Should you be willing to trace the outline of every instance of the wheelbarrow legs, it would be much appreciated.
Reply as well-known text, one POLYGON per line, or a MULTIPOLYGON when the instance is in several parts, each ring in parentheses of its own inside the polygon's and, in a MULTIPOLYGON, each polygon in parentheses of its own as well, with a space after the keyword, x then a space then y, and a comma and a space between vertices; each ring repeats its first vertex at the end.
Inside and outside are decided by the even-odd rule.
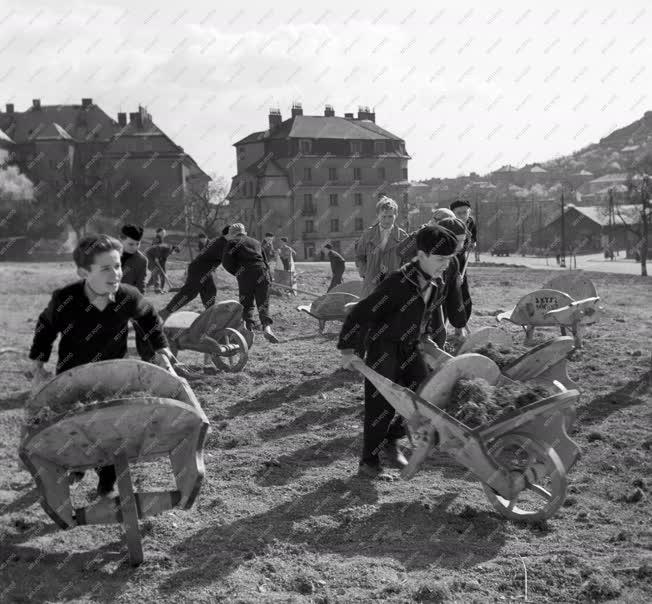
POLYGON ((137 566, 143 562, 143 552, 139 526, 138 523, 138 511, 129 468, 127 455, 124 451, 120 451, 116 456, 114 462, 116 470, 121 512, 123 525, 125 532, 130 562, 132 566, 137 566))
POLYGON ((534 344, 534 335, 535 327, 530 325, 525 327, 525 336, 524 345, 527 346, 533 346, 534 344))

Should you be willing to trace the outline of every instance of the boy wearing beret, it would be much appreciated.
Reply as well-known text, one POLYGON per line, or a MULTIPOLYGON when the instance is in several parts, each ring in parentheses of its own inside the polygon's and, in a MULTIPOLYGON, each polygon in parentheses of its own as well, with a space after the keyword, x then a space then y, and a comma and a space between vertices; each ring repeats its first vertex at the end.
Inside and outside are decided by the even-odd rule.
MULTIPOLYGON (((337 346, 342 353, 344 367, 349 368, 365 332, 367 364, 389 380, 415 390, 427 375, 427 369, 419 349, 419 342, 426 337, 432 337, 439 344, 442 340, 441 306, 445 305, 449 319, 454 326, 463 327, 466 320, 457 283, 457 264, 451 261, 454 257, 457 243, 455 237, 448 231, 435 226, 425 226, 416 233, 416 258, 389 275, 377 285, 371 294, 357 303, 345 319, 337 346)), ((365 379, 365 397, 363 447, 358 474, 365 477, 378 477, 382 472, 379 453, 383 451, 389 462, 396 467, 403 467, 408 463, 396 442, 406 434, 403 419, 398 415, 394 420, 395 410, 369 381, 365 379)))

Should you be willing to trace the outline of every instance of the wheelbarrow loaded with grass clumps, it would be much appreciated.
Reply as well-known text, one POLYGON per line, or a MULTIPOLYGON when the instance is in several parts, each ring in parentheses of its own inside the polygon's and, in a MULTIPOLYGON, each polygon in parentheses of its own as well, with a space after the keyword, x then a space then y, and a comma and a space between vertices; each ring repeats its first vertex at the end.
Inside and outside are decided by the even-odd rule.
MULTIPOLYGON (((574 339, 569 336, 560 336, 543 343, 523 353, 515 348, 511 336, 504 331, 494 327, 483 327, 469 334, 464 341, 454 348, 454 352, 458 355, 471 352, 483 355, 493 360, 505 376, 515 381, 536 383, 546 386, 551 386, 558 382, 568 389, 577 388, 577 383, 569 378, 567 364, 569 354, 575 349, 574 339)), ((451 355, 440 349, 432 349, 428 358, 431 369, 436 369, 444 362, 450 359, 451 355)))
MULTIPOLYGON (((492 360, 479 354, 467 353, 447 360, 423 382, 416 392, 398 385, 379 374, 360 359, 353 359, 353 366, 369 380, 398 412, 405 417, 415 447, 402 477, 412 478, 432 449, 437 446, 468 468, 482 483, 488 500, 501 515, 514 520, 542 520, 552 517, 564 502, 567 488, 567 473, 579 458, 579 449, 567 434, 574 418, 573 406, 579 397, 578 390, 566 390, 560 383, 554 395, 542 390, 526 389, 504 375, 492 360)), ((423 354, 438 346, 429 340, 423 354)))
POLYGON ((580 330, 583 326, 595 323, 604 315, 604 307, 599 304, 600 299, 591 280, 579 274, 574 273, 561 275, 550 281, 541 289, 530 293, 521 298, 512 310, 498 314, 496 318, 499 322, 503 320, 522 326, 525 331, 525 345, 534 345, 533 335, 536 327, 553 326, 560 326, 561 334, 565 337, 567 329, 571 329, 577 349, 582 347, 580 330))
POLYGON ((186 381, 153 364, 135 360, 120 359, 81 365, 57 375, 40 388, 26 406, 26 419, 19 448, 19 456, 34 478, 42 499, 43 508, 56 524, 65 529, 81 525, 123 523, 131 564, 138 565, 144 558, 137 519, 174 508, 189 509, 196 499, 204 476, 203 447, 208 427, 208 421, 193 392, 186 381), (119 497, 103 497, 87 507, 73 509, 70 498, 69 473, 82 472, 97 466, 115 466, 119 497), (177 487, 175 491, 134 492, 129 466, 132 462, 149 461, 164 456, 169 456, 177 487))
POLYGON ((243 307, 238 301, 228 300, 215 303, 200 314, 196 312, 182 311, 174 313, 167 318, 164 328, 172 353, 177 357, 180 350, 191 350, 208 355, 216 368, 229 372, 239 372, 245 367, 254 338, 253 332, 246 329, 242 317, 243 307))

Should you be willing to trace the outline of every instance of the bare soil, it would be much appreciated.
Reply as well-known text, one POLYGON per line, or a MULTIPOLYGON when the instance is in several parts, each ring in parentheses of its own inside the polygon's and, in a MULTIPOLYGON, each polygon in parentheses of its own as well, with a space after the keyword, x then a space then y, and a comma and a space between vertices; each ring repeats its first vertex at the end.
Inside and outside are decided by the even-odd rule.
MULTIPOLYGON (((190 382, 212 424, 204 452, 206 479, 193 510, 168 512, 141 521, 146 562, 136 569, 129 567, 119 525, 58 529, 41 508, 31 475, 19 465, 16 453, 29 385, 22 373, 28 366, 23 357, 0 354, 0 602, 468 602, 525 601, 533 602, 652 601, 650 520, 652 423, 651 390, 652 281, 635 276, 591 274, 606 307, 606 318, 586 331, 583 350, 573 354, 569 374, 580 383, 581 395, 574 438, 582 449, 582 458, 569 474, 570 490, 565 505, 551 521, 531 525, 503 520, 489 504, 477 479, 445 455, 433 454, 413 481, 364 481, 355 476, 361 440, 362 382, 357 375, 339 369, 335 342, 339 324, 330 323, 326 335, 319 335, 316 321, 294 310, 309 297, 272 297, 273 325, 282 343, 272 346, 258 334, 247 367, 239 374, 218 373, 190 382)), ((37 316, 53 289, 75 279, 68 264, 1 264, 0 326, 4 334, 3 346, 28 350, 37 316)), ((491 267, 470 269, 475 311, 470 328, 494 324, 496 311, 509 309, 522 295, 542 285, 553 272, 491 267)), ((170 466, 164 461, 134 466, 136 490, 174 488, 170 466)), ((300 289, 324 293, 329 280, 326 266, 298 267, 300 289)), ((83 481, 71 488, 75 506, 87 505, 97 478, 89 471, 83 481)), ((219 299, 237 298, 234 280, 220 270, 219 299)), ((197 367, 203 355, 183 351, 180 359, 197 367)), ((517 344, 524 338, 519 327, 506 325, 517 344)), ((538 330, 539 342, 558 334, 554 329, 538 330)), ((170 295, 150 297, 160 308, 170 295)), ((170 276, 178 283, 183 275, 178 267, 170 276)), ((350 269, 344 278, 357 278, 350 269)), ((201 308, 198 299, 189 309, 201 308)))

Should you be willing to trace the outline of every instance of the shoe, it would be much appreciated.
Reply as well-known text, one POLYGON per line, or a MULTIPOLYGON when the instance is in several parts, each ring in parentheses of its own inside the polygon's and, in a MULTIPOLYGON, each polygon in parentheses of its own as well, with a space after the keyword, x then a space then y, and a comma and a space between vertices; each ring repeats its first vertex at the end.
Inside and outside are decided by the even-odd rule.
POLYGON ((266 326, 263 330, 263 336, 271 343, 277 344, 279 341, 269 326, 266 326))
POLYGON ((245 327, 247 330, 252 332, 255 331, 256 327, 256 326, 255 322, 251 321, 246 321, 245 323, 245 327))
POLYGON ((384 446, 383 450, 386 458, 389 464, 393 467, 400 469, 404 468, 408 465, 408 461, 400 449, 396 440, 390 441, 384 446))
POLYGON ((358 476, 364 478, 368 478, 372 479, 377 478, 382 474, 383 470, 382 466, 378 462, 377 464, 364 462, 361 461, 358 468, 358 476))

